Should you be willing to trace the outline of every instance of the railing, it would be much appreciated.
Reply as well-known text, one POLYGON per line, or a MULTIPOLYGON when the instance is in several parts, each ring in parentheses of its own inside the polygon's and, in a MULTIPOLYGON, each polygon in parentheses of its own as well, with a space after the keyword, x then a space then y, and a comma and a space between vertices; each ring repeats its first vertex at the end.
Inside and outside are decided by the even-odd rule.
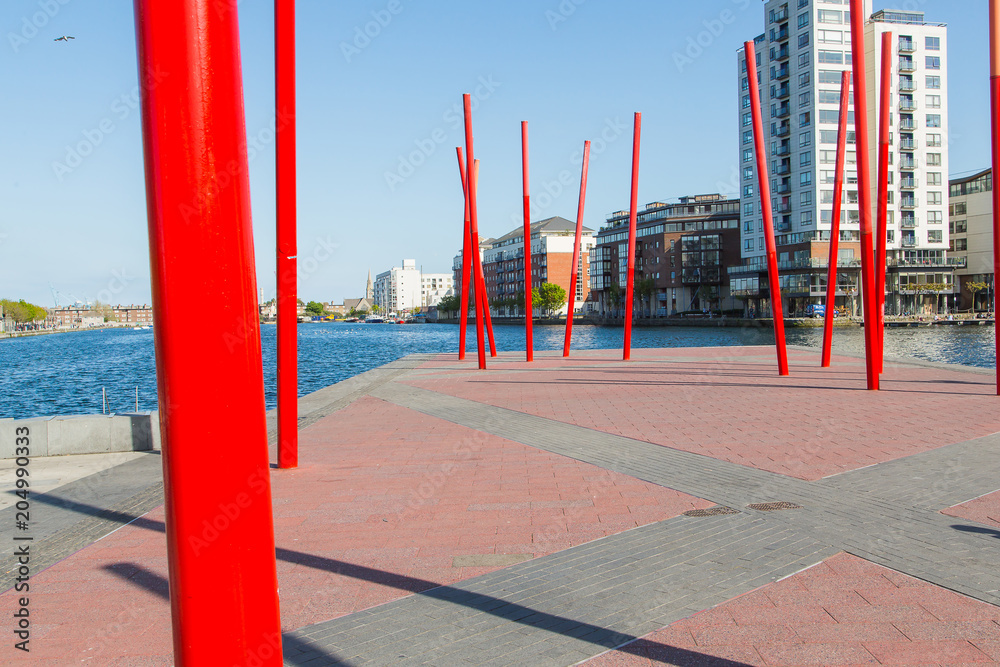
POLYGON ((919 202, 918 198, 902 198, 899 205, 901 209, 906 210, 911 210, 915 209, 919 207, 919 202))
POLYGON ((940 268, 965 268, 967 265, 967 258, 963 257, 940 258, 920 259, 902 259, 889 257, 887 260, 887 266, 903 268, 937 267, 940 268))
POLYGON ((904 178, 906 179, 901 179, 900 184, 901 189, 907 190, 911 190, 919 188, 919 183, 918 179, 912 178, 904 178))
POLYGON ((776 50, 772 48, 770 52, 770 57, 771 61, 781 61, 786 60, 790 57, 790 52, 787 45, 776 50))
POLYGON ((911 100, 905 100, 901 99, 899 102, 899 109, 902 111, 915 111, 917 107, 915 102, 911 100))
POLYGON ((903 92, 911 92, 916 91, 917 87, 915 83, 911 81, 901 81, 899 84, 899 90, 903 92))
POLYGON ((791 151, 790 145, 786 144, 782 144, 775 149, 774 156, 782 156, 789 155, 791 151))
POLYGON ((914 41, 910 40, 899 40, 899 52, 904 53, 911 53, 916 51, 916 46, 914 41))
POLYGON ((912 151, 917 149, 919 143, 915 140, 902 140, 899 145, 900 150, 912 151))
POLYGON ((791 184, 784 184, 778 186, 775 191, 776 193, 781 194, 789 194, 791 191, 791 184))
POLYGON ((915 217, 913 218, 903 218, 901 221, 901 227, 904 229, 915 229, 918 225, 918 221, 915 217))
POLYGON ((780 23, 787 20, 789 17, 789 12, 787 8, 775 12, 773 20, 774 23, 780 23))
POLYGON ((898 68, 900 72, 914 72, 916 69, 915 62, 911 60, 904 60, 900 59, 898 68))
POLYGON ((917 125, 916 121, 911 119, 907 120, 900 119, 899 124, 899 130, 917 130, 917 125))
POLYGON ((787 41, 789 38, 789 31, 787 27, 784 27, 777 31, 772 29, 771 34, 771 41, 774 42, 787 41))
POLYGON ((901 160, 899 165, 900 169, 909 170, 916 169, 919 165, 919 160, 913 159, 907 160, 901 160))
POLYGON ((783 99, 789 97, 790 93, 790 87, 786 82, 781 86, 774 89, 772 93, 772 97, 779 99, 783 99))
POLYGON ((790 135, 790 124, 783 124, 777 128, 777 131, 774 136, 778 137, 782 137, 790 135))
POLYGON ((910 247, 916 247, 917 242, 915 237, 903 237, 901 240, 901 244, 903 248, 910 247))
POLYGON ((789 203, 780 203, 775 207, 774 212, 781 214, 790 214, 792 211, 792 205, 789 203))
POLYGON ((784 104, 776 109, 775 118, 784 118, 790 116, 790 105, 784 104))
POLYGON ((776 175, 786 175, 790 174, 791 168, 787 165, 783 165, 775 168, 774 173, 776 175))
MULTIPOLYGON (((812 257, 803 259, 778 261, 778 270, 822 269, 828 268, 830 262, 825 258, 812 257)), ((748 264, 728 267, 728 274, 738 274, 768 271, 766 257, 761 257, 748 264)), ((838 260, 837 264, 838 268, 856 268, 861 266, 860 259, 852 259, 850 260, 838 260)))
POLYGON ((787 63, 784 63, 781 67, 776 69, 772 67, 772 78, 777 80, 781 80, 789 77, 790 73, 790 69, 787 63))

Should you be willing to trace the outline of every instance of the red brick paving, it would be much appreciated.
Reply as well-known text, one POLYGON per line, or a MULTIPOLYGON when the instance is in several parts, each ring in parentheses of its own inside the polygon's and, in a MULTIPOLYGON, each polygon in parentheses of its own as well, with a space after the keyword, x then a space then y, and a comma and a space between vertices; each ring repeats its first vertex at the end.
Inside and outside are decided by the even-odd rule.
POLYGON ((944 514, 978 522, 994 529, 1000 529, 1000 490, 944 510, 944 514))
POLYGON ((754 666, 843 665, 927 665, 1000 664, 1000 609, 843 553, 806 570, 678 622, 622 648, 582 663, 588 667, 633 666, 666 664, 700 664, 725 667, 725 660, 754 666))
POLYGON ((474 372, 472 365, 444 358, 423 365, 425 373, 437 367, 442 374, 406 379, 408 384, 468 399, 807 480, 811 480, 891 460, 1000 431, 1000 414, 995 409, 995 386, 990 377, 926 367, 888 365, 880 393, 865 391, 865 369, 861 360, 836 357, 832 369, 819 369, 817 354, 790 349, 791 376, 779 379, 771 348, 729 347, 725 348, 636 349, 626 369, 615 351, 588 351, 567 359, 548 356, 529 366, 512 354, 482 375, 451 377, 456 368, 474 372))
MULTIPOLYGON (((363 398, 302 432, 299 469, 272 474, 283 628, 291 630, 387 602, 436 585, 449 584, 500 568, 497 563, 456 567, 454 557, 512 555, 533 558, 713 504, 693 497, 397 407, 374 398, 363 398)), ((164 520, 162 507, 146 515, 147 521, 128 525, 32 578, 31 603, 34 627, 30 658, 14 655, 15 662, 36 665, 96 664, 171 665, 169 605, 164 597, 141 586, 161 587, 167 576, 165 535, 154 528, 164 520)), ((14 603, 13 591, 0 597, 0 615, 10 619, 14 603)))

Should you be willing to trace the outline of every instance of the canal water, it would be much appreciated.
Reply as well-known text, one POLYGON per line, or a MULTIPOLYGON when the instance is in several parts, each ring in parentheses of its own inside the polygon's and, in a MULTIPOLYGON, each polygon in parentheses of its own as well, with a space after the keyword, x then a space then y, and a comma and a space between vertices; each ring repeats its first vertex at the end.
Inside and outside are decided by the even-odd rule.
MULTIPOLYGON (((137 389, 139 410, 156 409, 156 388, 152 330, 119 329, 68 333, 0 340, 0 419, 102 412, 102 388, 107 391, 109 412, 134 411, 137 389)), ((299 392, 301 396, 412 353, 458 352, 458 326, 450 325, 323 324, 299 324, 299 392)), ((886 330, 886 356, 905 357, 991 368, 995 367, 994 326, 932 327, 886 330)), ((767 329, 662 327, 633 329, 633 347, 679 347, 773 345, 773 335, 767 329)), ((621 348, 623 331, 618 327, 574 326, 573 349, 621 348)), ((266 404, 269 409, 275 406, 275 326, 266 324, 262 329, 266 404)), ((836 329, 833 346, 838 352, 864 354, 862 328, 836 329)), ((524 350, 524 326, 496 326, 497 348, 503 351, 524 350)), ((535 326, 534 337, 536 350, 561 350, 564 329, 558 326, 535 326)), ((821 329, 788 329, 788 344, 820 347, 821 329)), ((468 349, 474 353, 474 327, 470 327, 468 349)))

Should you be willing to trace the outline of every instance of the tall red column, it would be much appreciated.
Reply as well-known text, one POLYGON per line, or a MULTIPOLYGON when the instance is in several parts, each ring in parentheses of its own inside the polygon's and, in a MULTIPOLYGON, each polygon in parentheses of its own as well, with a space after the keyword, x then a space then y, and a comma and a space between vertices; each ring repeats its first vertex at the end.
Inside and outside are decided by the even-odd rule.
POLYGON ((634 275, 635 269, 637 210, 637 200, 641 129, 641 113, 635 112, 634 122, 632 173, 630 205, 628 258, 627 264, 626 291, 624 329, 623 360, 628 361, 631 355, 631 334, 633 314, 634 275))
POLYGON ((850 95, 850 70, 842 72, 841 89, 840 112, 836 161, 829 257, 826 306, 821 361, 821 366, 825 368, 831 366, 832 346, 832 332, 833 328, 838 267, 840 227, 842 210, 843 188, 846 157, 846 145, 850 95))
POLYGON ((866 60, 864 38, 864 4, 862 0, 850 0, 851 30, 855 123, 860 215, 863 308, 864 312, 867 386, 868 390, 879 390, 876 347, 878 343, 877 330, 878 325, 877 304, 873 265, 874 257, 869 147, 866 60))
POLYGON ((175 665, 180 667, 255 664, 280 667, 282 661, 263 381, 236 3, 217 4, 211 0, 134 0, 141 92, 156 357, 163 458, 167 548, 175 665), (189 318, 192 295, 212 304, 212 316, 191 327, 189 318))
POLYGON ((757 171, 764 229, 771 307, 779 374, 784 377, 789 374, 783 316, 783 312, 773 223, 769 173, 762 119, 755 46, 753 41, 749 41, 744 44, 750 97, 757 171))
MULTIPOLYGON (((479 283, 479 278, 482 274, 481 262, 479 254, 479 244, 477 202, 477 180, 475 179, 473 133, 471 111, 471 97, 466 93, 463 97, 466 145, 466 160, 463 185, 468 203, 469 209, 471 253, 474 288, 477 294, 481 294, 485 287, 479 283)), ((476 319, 479 369, 486 369, 484 330, 484 315, 481 308, 482 299, 477 296, 476 301, 476 319)))
POLYGON ((877 220, 877 230, 875 248, 875 282, 876 312, 877 322, 875 331, 878 338, 876 347, 877 361, 877 372, 882 373, 884 369, 884 322, 887 251, 888 186, 889 176, 891 75, 892 43, 893 33, 885 31, 882 35, 881 54, 880 107, 879 122, 879 146, 877 220))
POLYGON ((524 286, 526 341, 526 361, 533 362, 533 323, 532 290, 533 286, 531 254, 531 227, 529 177, 528 144, 528 122, 523 120, 521 125, 522 141, 523 208, 524 232, 524 286))
MULTIPOLYGON (((997 0, 990 0, 989 9, 991 68, 992 136, 993 200, 994 294, 994 319, 999 311, 997 305, 1000 300, 997 295, 1000 276, 1000 186, 997 182, 997 178, 1000 173, 1000 7, 997 0)), ((997 394, 1000 395, 1000 326, 996 326, 996 335, 997 394)))
POLYGON ((570 287, 567 298, 568 306, 563 354, 564 358, 569 356, 572 336, 572 330, 575 308, 575 299, 577 284, 577 268, 581 260, 581 248, 582 224, 584 213, 591 141, 587 140, 584 145, 583 159, 575 235, 574 248, 571 269, 570 287))
MULTIPOLYGON (((485 326, 490 352, 490 356, 493 358, 497 357, 497 352, 493 328, 489 302, 488 292, 486 287, 484 271, 480 257, 478 264, 478 279, 482 289, 480 293, 482 299, 483 311, 485 315, 485 326)), ((474 179, 478 192, 478 182, 480 161, 476 158, 474 168, 474 179)))
POLYGON ((456 147, 459 168, 463 186, 464 210, 464 219, 462 265, 462 278, 460 300, 461 301, 459 319, 460 331, 458 360, 465 360, 466 346, 470 283, 472 260, 471 256, 472 250, 469 211, 469 203, 465 183, 465 174, 463 152, 462 147, 456 147))
POLYGON ((278 462, 280 469, 295 468, 298 463, 297 352, 297 210, 296 109, 295 0, 275 0, 276 157, 277 325, 277 396, 278 462))

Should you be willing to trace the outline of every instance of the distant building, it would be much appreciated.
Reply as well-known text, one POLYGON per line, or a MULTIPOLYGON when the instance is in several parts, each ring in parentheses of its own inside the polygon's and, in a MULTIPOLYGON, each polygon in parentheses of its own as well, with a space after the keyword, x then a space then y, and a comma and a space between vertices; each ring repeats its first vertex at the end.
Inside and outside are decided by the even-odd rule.
POLYGON ((364 298, 370 303, 374 303, 374 287, 371 275, 371 270, 369 270, 368 275, 366 286, 365 296, 364 298))
POLYGON ((421 274, 421 307, 425 309, 435 306, 444 298, 454 293, 454 280, 452 274, 444 273, 437 273, 433 274, 421 274))
POLYGON ((104 324, 104 316, 92 311, 88 306, 74 306, 70 307, 57 307, 50 310, 47 319, 47 324, 60 328, 85 328, 97 326, 104 324))
POLYGON ((967 310, 973 308, 973 295, 965 288, 968 283, 984 283, 989 286, 987 290, 978 292, 975 296, 975 307, 977 311, 992 310, 994 285, 993 242, 992 169, 987 169, 971 176, 950 181, 949 228, 951 258, 966 261, 956 272, 959 281, 960 297, 959 309, 967 310))
MULTIPOLYGON (((463 259, 462 250, 458 255, 454 256, 453 263, 453 280, 454 290, 456 294, 460 294, 462 289, 462 281, 463 259)), ((485 251, 489 249, 496 240, 492 238, 486 238, 480 237, 480 261, 482 262, 485 251)), ((470 293, 474 293, 473 289, 470 293)))
MULTIPOLYGON (((740 307, 731 297, 727 269, 740 263, 739 200, 712 194, 680 198, 677 203, 654 202, 646 205, 637 215, 635 275, 636 285, 643 281, 652 289, 646 295, 636 293, 636 313, 663 316, 689 311, 740 307)), ((624 309, 627 278, 629 211, 619 211, 608 217, 606 226, 598 233, 591 263, 590 282, 597 313, 605 317, 621 316, 624 309)))
POLYGON ((132 305, 126 306, 120 305, 116 306, 112 309, 116 321, 120 323, 143 325, 153 325, 153 310, 151 305, 143 305, 132 305))
POLYGON ((353 311, 360 312, 362 311, 371 312, 374 304, 365 298, 360 299, 345 299, 343 306, 346 315, 353 311))

